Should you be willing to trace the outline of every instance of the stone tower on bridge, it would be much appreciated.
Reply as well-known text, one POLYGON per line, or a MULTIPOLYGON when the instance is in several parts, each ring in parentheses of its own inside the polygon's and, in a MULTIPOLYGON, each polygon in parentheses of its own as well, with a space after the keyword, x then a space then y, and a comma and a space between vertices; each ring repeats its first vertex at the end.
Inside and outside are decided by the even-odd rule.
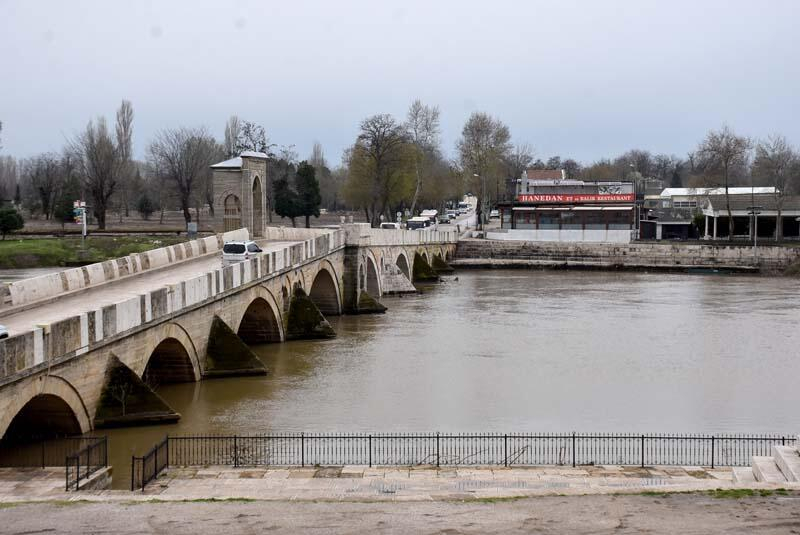
POLYGON ((260 237, 264 235, 267 207, 266 197, 267 179, 267 155, 261 152, 245 151, 240 156, 212 165, 212 174, 214 197, 214 227, 216 232, 225 232, 241 228, 247 228, 251 237, 260 237))

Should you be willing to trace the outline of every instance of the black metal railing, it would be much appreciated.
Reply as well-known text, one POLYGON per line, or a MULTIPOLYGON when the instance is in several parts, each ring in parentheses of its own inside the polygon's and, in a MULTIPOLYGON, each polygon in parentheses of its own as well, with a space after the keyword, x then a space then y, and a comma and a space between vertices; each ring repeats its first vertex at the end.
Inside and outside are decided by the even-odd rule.
POLYGON ((0 467, 58 467, 65 466, 65 459, 102 437, 89 437, 80 436, 76 437, 67 437, 48 439, 36 442, 17 444, 12 443, 7 445, 0 443, 0 467))
POLYGON ((154 480, 169 464, 169 437, 166 437, 149 451, 141 457, 132 456, 131 465, 131 492, 140 488, 143 492, 147 484, 154 480))
POLYGON ((108 451, 107 438, 104 436, 94 438, 86 439, 86 444, 74 453, 66 456, 65 461, 66 470, 65 468, 66 490, 79 490, 81 481, 88 478, 99 470, 108 466, 108 451))
POLYGON ((724 466, 748 466, 753 455, 769 455, 773 444, 795 444, 795 438, 788 435, 688 435, 648 434, 595 434, 573 433, 554 434, 444 433, 412 434, 316 434, 296 433, 243 436, 169 436, 141 460, 141 471, 134 460, 132 488, 142 488, 167 466, 195 466, 218 465, 229 466, 400 465, 425 465, 442 466, 475 465, 527 466, 544 465, 632 465, 641 466, 670 465, 719 467, 724 466))

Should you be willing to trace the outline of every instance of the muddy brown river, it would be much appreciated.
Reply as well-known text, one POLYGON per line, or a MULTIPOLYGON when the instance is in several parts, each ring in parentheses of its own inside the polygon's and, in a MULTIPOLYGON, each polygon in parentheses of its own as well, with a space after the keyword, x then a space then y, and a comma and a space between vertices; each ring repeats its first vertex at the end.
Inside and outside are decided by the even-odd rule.
POLYGON ((800 427, 800 408, 797 395, 800 372, 800 282, 789 278, 546 271, 464 271, 414 296, 383 299, 389 310, 385 315, 330 318, 339 336, 333 340, 264 345, 254 348, 271 372, 268 376, 214 380, 160 387, 159 394, 183 416, 179 424, 108 430, 116 487, 128 485, 131 453, 141 454, 166 434, 234 433, 245 434, 287 431, 324 432, 488 431, 505 432, 657 432, 796 433, 800 427))

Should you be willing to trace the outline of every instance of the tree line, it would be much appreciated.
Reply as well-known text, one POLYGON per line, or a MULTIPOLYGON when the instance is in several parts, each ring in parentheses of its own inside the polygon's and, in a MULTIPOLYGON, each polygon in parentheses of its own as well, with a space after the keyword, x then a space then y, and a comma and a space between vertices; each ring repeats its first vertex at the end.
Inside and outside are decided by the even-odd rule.
POLYGON ((0 199, 11 200, 44 218, 65 221, 72 219, 72 200, 86 198, 100 228, 105 228, 108 211, 114 208, 121 218, 135 208, 144 219, 164 209, 180 209, 187 224, 204 209, 213 217, 214 201, 211 164, 250 151, 263 152, 269 157, 266 190, 269 222, 274 213, 295 223, 297 218, 309 219, 320 215, 320 209, 358 211, 373 225, 428 208, 442 209, 468 192, 479 197, 477 209, 480 216, 498 201, 511 199, 526 169, 563 169, 567 179, 635 181, 639 190, 664 187, 728 187, 740 185, 775 186, 778 210, 786 196, 800 192, 800 152, 780 134, 756 141, 738 134, 728 126, 709 131, 685 157, 634 149, 586 164, 558 155, 540 159, 528 142, 513 142, 510 128, 499 119, 485 112, 474 112, 467 118, 450 156, 442 149, 440 108, 414 100, 401 120, 389 114, 376 114, 360 121, 355 141, 344 151, 340 165, 331 167, 320 144, 315 142, 311 154, 301 162, 292 145, 271 144, 264 127, 233 115, 226 123, 223 140, 219 142, 203 127, 183 127, 160 130, 148 144, 144 161, 132 160, 133 118, 132 103, 122 100, 112 130, 102 116, 89 122, 86 128, 71 138, 60 153, 46 153, 20 160, 0 154, 0 199))

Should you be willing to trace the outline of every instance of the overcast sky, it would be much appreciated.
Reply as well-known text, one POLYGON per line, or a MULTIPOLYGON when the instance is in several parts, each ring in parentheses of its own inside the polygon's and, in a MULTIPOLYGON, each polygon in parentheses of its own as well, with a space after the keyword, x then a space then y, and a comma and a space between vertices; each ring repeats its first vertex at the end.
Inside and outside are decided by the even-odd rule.
POLYGON ((401 119, 414 97, 441 108, 444 152, 451 154, 464 122, 472 111, 487 111, 510 126, 514 142, 529 142, 541 158, 556 154, 586 162, 636 147, 683 156, 711 129, 727 123, 740 133, 758 138, 777 131, 800 145, 800 0, 526 1, 302 1, 77 1, 0 0, 0 121, 4 122, 2 153, 22 157, 58 149, 91 118, 104 114, 110 121, 122 98, 133 102, 135 155, 143 159, 148 141, 161 128, 204 125, 221 140, 226 119, 231 113, 264 125, 272 142, 295 145, 302 159, 308 155, 313 141, 320 141, 330 162, 338 163, 343 149, 354 141, 360 120, 375 113, 391 113, 401 119))

